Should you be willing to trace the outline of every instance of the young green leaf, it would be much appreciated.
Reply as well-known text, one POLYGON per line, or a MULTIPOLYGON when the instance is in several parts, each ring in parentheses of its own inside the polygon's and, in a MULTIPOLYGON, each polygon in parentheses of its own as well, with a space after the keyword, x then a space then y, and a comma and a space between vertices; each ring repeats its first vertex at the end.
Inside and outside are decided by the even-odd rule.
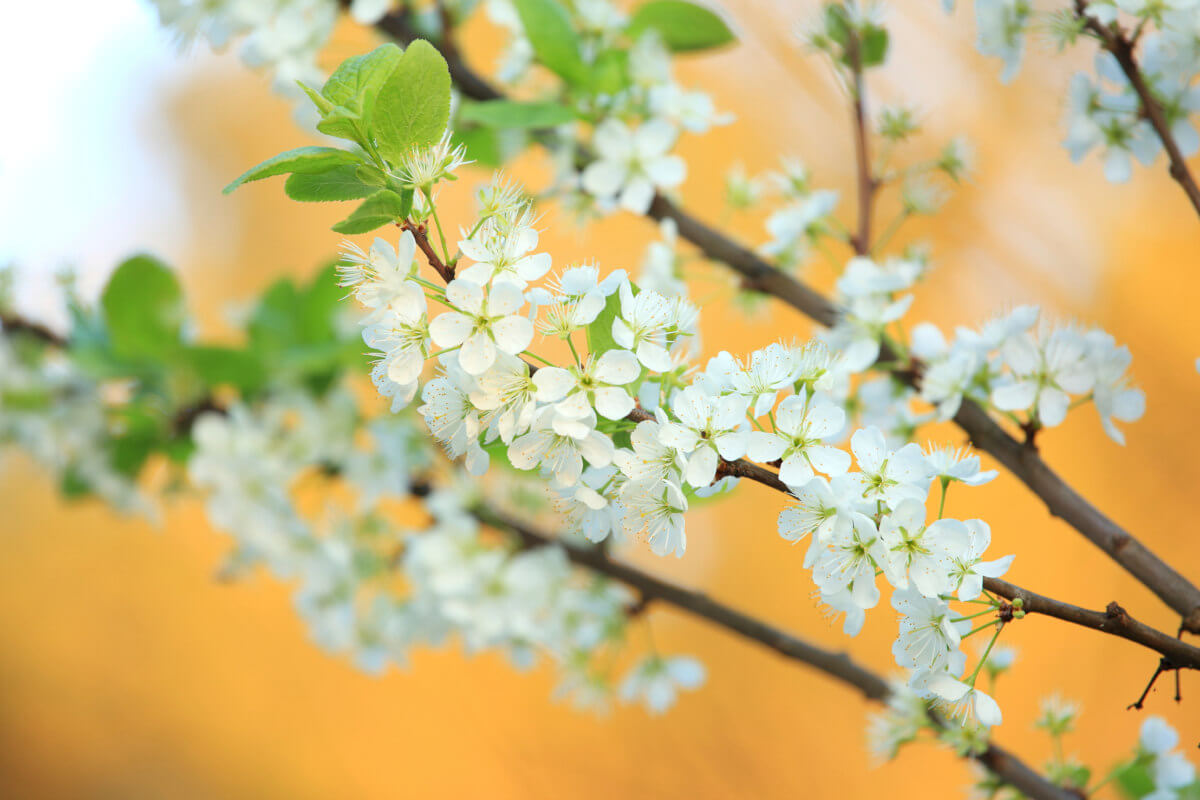
POLYGON ((863 30, 861 38, 862 52, 862 64, 864 68, 882 65, 886 59, 889 42, 889 34, 885 28, 869 25, 863 30))
POLYGON ((318 202, 341 201, 365 198, 378 191, 379 187, 368 185, 358 178, 358 172, 362 167, 355 165, 341 165, 323 173, 297 174, 290 175, 285 184, 285 191, 291 199, 303 202, 318 202))
POLYGON ((219 346, 194 346, 188 348, 185 355, 193 370, 208 388, 229 384, 244 393, 254 392, 264 384, 268 371, 262 361, 253 351, 219 346))
POLYGON ((468 158, 480 166, 496 168, 503 164, 505 148, 501 145, 501 130, 473 125, 463 125, 454 127, 452 135, 452 144, 464 146, 468 158))
POLYGON ((579 85, 587 83, 589 73, 581 55, 580 42, 566 10, 558 0, 513 0, 523 27, 539 62, 569 83, 579 85))
POLYGON ((594 92, 605 94, 616 94, 626 88, 629 84, 629 51, 613 49, 601 52, 591 66, 590 88, 594 92))
POLYGON ((478 103, 465 103, 460 107, 458 116, 461 121, 474 122, 491 128, 514 128, 531 129, 552 127, 572 121, 575 117, 571 109, 557 103, 531 103, 503 100, 495 100, 478 103))
POLYGON ((320 93, 305 84, 301 81, 296 81, 299 86, 311 100, 319 113, 323 116, 329 113, 335 108, 335 104, 330 101, 320 93))
POLYGON ((446 129, 449 119, 451 80, 446 62, 438 51, 425 40, 415 40, 404 52, 380 90, 375 104, 371 127, 380 155, 395 166, 412 147, 433 145, 441 138, 446 129))
POLYGON ((636 8, 627 30, 628 34, 635 38, 645 31, 651 29, 657 31, 667 46, 673 51, 682 52, 701 50, 719 47, 733 42, 737 39, 724 21, 712 11, 699 5, 683 0, 652 0, 636 8))
POLYGON ((586 332, 589 352, 592 358, 597 358, 603 353, 618 347, 613 337, 612 330, 614 321, 620 312, 620 301, 619 292, 615 292, 608 297, 604 308, 586 328, 586 332))
POLYGON ((334 231, 345 234, 361 234, 405 218, 411 210, 412 202, 412 192, 407 192, 403 195, 385 189, 376 192, 368 197, 349 217, 333 226, 334 231))
POLYGON ((364 135, 365 125, 359 113, 342 107, 335 107, 316 123, 316 127, 318 131, 327 135, 356 142, 365 148, 364 135))
POLYGON ((248 170, 224 188, 223 193, 229 194, 243 184, 286 173, 312 173, 323 172, 339 165, 360 163, 359 157, 353 153, 336 148, 311 146, 290 150, 275 156, 248 170))
POLYGON ((342 106, 362 114, 364 118, 369 118, 370 105, 401 59, 404 52, 395 43, 386 43, 365 54, 352 57, 342 62, 326 82, 321 92, 322 96, 334 105, 342 106))
POLYGON ((121 264, 113 274, 103 292, 101 302, 112 350, 117 356, 125 358, 162 360, 178 347, 184 318, 184 308, 181 288, 175 275, 157 259, 143 255, 131 258, 121 264))

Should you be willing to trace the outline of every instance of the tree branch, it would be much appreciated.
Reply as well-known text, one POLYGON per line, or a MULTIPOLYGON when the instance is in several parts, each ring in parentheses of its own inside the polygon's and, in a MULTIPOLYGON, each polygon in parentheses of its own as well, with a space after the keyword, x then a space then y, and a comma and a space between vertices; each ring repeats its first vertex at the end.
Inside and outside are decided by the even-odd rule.
MULTIPOLYGON (((1045 463, 1035 451, 1022 445, 976 404, 966 399, 954 420, 969 436, 977 448, 992 455, 1044 501, 1050 513, 1063 519, 1117 562, 1181 616, 1185 630, 1200 634, 1200 590, 1078 493, 1045 463)), ((823 325, 832 326, 838 319, 838 308, 828 298, 766 262, 757 254, 686 213, 660 194, 655 197, 647 215, 657 220, 674 219, 680 235, 698 248, 707 258, 724 263, 744 277, 749 287, 776 297, 823 325)), ((451 74, 463 94, 477 100, 499 99, 505 96, 463 62, 456 52, 443 49, 451 74)), ((381 31, 403 42, 410 42, 418 36, 403 13, 392 13, 377 23, 381 31)), ((893 368, 892 373, 910 385, 919 386, 922 365, 914 362, 905 368, 893 368)), ((880 357, 884 363, 895 356, 885 351, 880 357)))
POLYGON ((1196 647, 1134 619, 1115 601, 1110 603, 1104 611, 1089 610, 1037 594, 998 578, 984 578, 984 589, 1010 600, 1020 600, 1022 609, 1028 613, 1046 615, 1077 625, 1117 636, 1144 646, 1161 654, 1173 668, 1200 669, 1200 648, 1196 647))
POLYGON ((67 342, 64 337, 43 324, 30 320, 16 314, 8 312, 0 312, 0 328, 5 334, 12 333, 25 334, 54 347, 63 348, 67 346, 67 342))
POLYGON ((855 144, 855 154, 857 177, 858 229, 851 241, 855 253, 861 256, 870 254, 872 243, 871 234, 873 205, 877 184, 870 161, 869 140, 869 126, 867 113, 864 74, 861 57, 861 46, 854 28, 849 25, 846 49, 851 63, 855 144))
MULTIPOLYGON (((715 600, 703 593, 676 585, 629 565, 612 560, 601 548, 584 546, 538 530, 498 509, 481 506, 474 513, 485 524, 514 533, 526 549, 555 545, 561 548, 572 563, 610 577, 636 590, 644 603, 659 601, 716 625, 731 633, 764 646, 787 658, 807 665, 857 690, 870 701, 885 702, 892 691, 884 678, 854 661, 848 654, 827 650, 715 600)), ((1000 778, 1029 797, 1050 800, 1079 800, 1075 795, 1038 774, 1013 754, 994 744, 990 744, 986 751, 972 757, 1000 778)), ((935 722, 943 726, 953 724, 934 715, 935 722)))
POLYGON ((1147 83, 1134 54, 1137 39, 1130 36, 1115 23, 1111 27, 1103 25, 1087 13, 1088 0, 1075 0, 1076 16, 1085 23, 1086 28, 1098 37, 1103 48, 1113 55, 1138 97, 1142 114, 1152 125, 1168 156, 1169 173, 1184 191, 1196 212, 1200 215, 1200 190, 1172 133, 1162 106, 1147 83))

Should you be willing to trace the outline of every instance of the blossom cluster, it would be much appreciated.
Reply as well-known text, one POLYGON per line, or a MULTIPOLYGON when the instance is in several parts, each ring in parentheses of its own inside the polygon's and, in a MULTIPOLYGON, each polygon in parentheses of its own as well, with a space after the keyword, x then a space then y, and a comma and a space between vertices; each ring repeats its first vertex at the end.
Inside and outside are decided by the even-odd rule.
POLYGON ((1116 422, 1137 422, 1145 412, 1144 392, 1133 386, 1127 372, 1133 358, 1127 346, 1117 345, 1113 336, 1102 330, 1049 321, 1037 306, 1018 306, 975 329, 958 326, 951 341, 932 323, 918 323, 906 342, 899 325, 914 300, 910 290, 928 269, 922 258, 892 257, 881 262, 859 256, 848 263, 837 285, 843 311, 839 322, 826 334, 825 341, 843 355, 845 368, 853 374, 874 366, 890 350, 888 357, 922 365, 918 388, 866 382, 857 389, 865 419, 888 420, 889 433, 898 440, 907 439, 920 422, 953 418, 966 398, 1029 431, 1061 425, 1070 410, 1090 401, 1094 404, 1105 433, 1121 445, 1125 437, 1116 422), (931 414, 913 413, 912 402, 919 399, 935 409, 931 414))
MULTIPOLYGON (((656 192, 673 190, 686 178, 686 163, 672 151, 681 132, 700 134, 733 120, 731 115, 717 112, 711 97, 704 91, 683 87, 674 79, 671 52, 656 29, 632 30, 629 15, 609 0, 590 0, 564 5, 580 41, 580 55, 585 64, 596 66, 597 60, 619 49, 627 53, 627 77, 620 84, 597 88, 575 87, 571 101, 578 116, 590 124, 590 136, 568 127, 556 142, 557 186, 565 201, 581 212, 607 213, 619 208, 642 214, 649 208, 656 192), (581 173, 576 166, 578 161, 586 162, 581 173)), ((510 84, 518 84, 528 76, 535 52, 511 0, 488 0, 487 15, 510 33, 509 44, 500 67, 500 78, 510 84)))
MULTIPOLYGON (((1185 158, 1200 152, 1200 137, 1193 117, 1200 109, 1200 88, 1194 84, 1200 71, 1200 7, 1192 0, 1091 0, 1071 10, 1039 11, 1027 0, 975 0, 978 51, 1004 60, 1003 82, 1010 82, 1020 69, 1028 33, 1041 27, 1048 30, 1064 45, 1073 43, 1091 22, 1121 32, 1133 42, 1136 61, 1149 90, 1160 107, 1170 133, 1185 158)), ((1073 161, 1081 161, 1089 152, 1100 151, 1107 180, 1120 184, 1131 179, 1133 159, 1150 166, 1163 149, 1163 143, 1142 108, 1142 101, 1112 52, 1102 48, 1095 58, 1094 75, 1079 71, 1072 79, 1066 99, 1066 137, 1063 143, 1073 161)), ((953 1, 943 2, 949 11, 953 1)))
POLYGON ((226 571, 233 574, 263 564, 278 578, 297 583, 296 606, 322 648, 351 656, 362 669, 378 673, 391 664, 404 666, 413 647, 439 644, 455 636, 470 653, 488 649, 504 652, 517 667, 528 668, 547 656, 559 669, 558 695, 583 708, 604 709, 614 695, 660 714, 673 703, 677 689, 693 689, 703 682, 704 669, 692 658, 649 653, 636 659, 621 679, 610 676, 610 661, 626 647, 627 611, 636 598, 624 586, 574 569, 560 547, 516 548, 488 536, 474 506, 479 496, 461 477, 433 490, 426 483, 434 473, 434 453, 410 415, 388 415, 364 422, 350 393, 339 389, 319 398, 303 394, 280 394, 254 406, 238 404, 227 413, 204 413, 194 427, 196 450, 188 462, 191 482, 206 494, 209 519, 237 542, 226 571), (396 528, 386 504, 406 495, 418 498, 427 526, 396 528), (350 489, 351 501, 338 502, 332 488, 318 513, 299 494, 335 477, 340 492, 350 489))
MULTIPOLYGON (((958 705, 989 726, 1000 720, 995 702, 974 688, 975 673, 961 682, 966 659, 957 646, 971 626, 949 604, 979 599, 983 577, 1003 574, 1012 558, 984 561, 991 531, 983 520, 927 520, 925 502, 932 482, 982 484, 996 473, 981 473, 977 456, 909 444, 895 450, 874 426, 854 431, 849 452, 833 445, 849 432, 845 402, 849 373, 873 363, 880 342, 858 336, 831 349, 819 343, 768 345, 740 359, 724 351, 695 366, 698 309, 685 299, 638 287, 619 269, 602 279, 597 266, 575 266, 553 275, 550 255, 539 252, 529 204, 495 183, 481 191, 483 211, 458 244, 454 276, 443 288, 417 274, 415 236, 405 229, 396 248, 379 238, 368 253, 350 246, 343 261, 342 281, 367 310, 363 339, 378 352, 374 381, 397 409, 421 395, 420 411, 432 435, 475 476, 487 473, 496 454, 517 471, 538 470, 556 496, 572 528, 590 540, 642 538, 659 555, 683 556, 687 543, 684 519, 691 498, 729 489, 737 480, 731 466, 743 459, 778 468, 778 478, 799 501, 780 516, 780 533, 792 542, 813 535, 805 564, 812 572, 823 603, 847 615, 846 632, 856 634, 868 610, 879 604, 878 574, 894 587, 893 606, 903 614, 895 654, 924 695, 958 705), (539 331, 543 342, 564 342, 571 361, 561 367, 530 350, 539 331), (436 361, 435 375, 421 385, 428 360, 436 361)), ((853 262, 841 285, 865 304, 876 302, 872 287, 901 288, 887 269, 853 262)))
MULTIPOLYGON (((200 37, 217 50, 227 47, 236 39, 241 41, 241 56, 248 65, 263 68, 273 73, 275 91, 292 96, 299 96, 295 81, 320 81, 324 74, 317 66, 317 56, 331 34, 339 12, 339 4, 333 0, 284 0, 268 3, 239 0, 153 0, 161 25, 173 31, 185 44, 200 37)), ((352 7, 357 17, 380 3, 371 0, 354 0, 352 7)), ((385 9, 380 9, 376 17, 381 16, 385 9)))
POLYGON ((104 445, 123 430, 119 410, 124 388, 117 384, 101 382, 58 353, 39 348, 34 352, 0 325, 0 409, 0 445, 19 447, 41 466, 56 475, 65 493, 90 491, 122 511, 159 519, 159 507, 130 475, 117 469, 104 445))

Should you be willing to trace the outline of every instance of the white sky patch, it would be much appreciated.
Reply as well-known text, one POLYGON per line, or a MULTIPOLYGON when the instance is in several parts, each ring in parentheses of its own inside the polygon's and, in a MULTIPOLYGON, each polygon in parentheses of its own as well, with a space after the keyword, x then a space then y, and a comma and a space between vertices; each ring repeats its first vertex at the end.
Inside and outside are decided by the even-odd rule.
POLYGON ((83 296, 95 296, 107 275, 126 256, 139 251, 152 252, 169 260, 185 253, 190 231, 181 190, 179 162, 161 111, 171 86, 203 66, 197 59, 180 59, 175 45, 158 26, 154 9, 136 0, 69 0, 55 6, 54 18, 71 22, 49 29, 45 9, 34 4, 8 3, 0 14, 0 71, 15 78, 5 85, 9 122, 0 128, 0 262, 17 266, 18 304, 32 315, 56 323, 65 319, 54 288, 56 274, 66 266, 75 269, 83 296), (47 52, 47 35, 53 32, 55 46, 47 52))

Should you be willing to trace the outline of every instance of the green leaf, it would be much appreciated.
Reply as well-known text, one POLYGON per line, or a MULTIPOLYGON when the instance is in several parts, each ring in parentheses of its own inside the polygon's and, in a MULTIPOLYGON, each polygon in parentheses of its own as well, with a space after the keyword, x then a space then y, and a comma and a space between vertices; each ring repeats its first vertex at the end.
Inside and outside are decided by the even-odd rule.
POLYGON ((373 109, 380 90, 402 57, 403 51, 392 42, 379 47, 367 54, 352 57, 342 62, 318 94, 301 84, 321 113, 323 118, 317 123, 317 129, 323 133, 357 142, 365 147, 364 132, 370 128, 373 109))
POLYGON ((415 40, 404 52, 378 93, 370 129, 376 141, 379 153, 394 166, 413 147, 433 145, 443 136, 449 121, 451 81, 446 62, 435 48, 425 40, 415 40))
POLYGON ((599 313, 594 321, 588 325, 586 330, 589 352, 593 358, 597 358, 603 353, 618 347, 613 337, 612 331, 613 323, 620 311, 620 301, 619 292, 613 292, 607 299, 604 309, 599 313))
POLYGON ((335 104, 331 102, 320 93, 305 84, 301 81, 296 82, 314 104, 322 116, 326 115, 335 108, 335 104))
POLYGON ((702 6, 683 0, 652 0, 636 8, 627 30, 628 34, 635 38, 648 29, 654 29, 672 51, 685 52, 715 48, 732 43, 737 39, 724 21, 714 12, 702 6))
POLYGON ((599 54, 591 67, 591 80, 590 87, 593 92, 604 94, 615 94, 626 88, 629 84, 629 72, 628 68, 629 58, 628 50, 608 50, 599 54))
POLYGON ((89 482, 77 465, 70 465, 63 473, 60 480, 59 490, 66 499, 70 500, 82 498, 90 494, 92 490, 89 482))
POLYGON ((548 128, 570 122, 576 117, 570 108, 554 103, 531 103, 503 100, 495 100, 481 103, 463 103, 457 115, 461 121, 477 123, 492 128, 516 128, 527 129, 548 128))
POLYGON ((1152 792, 1155 787, 1154 780, 1150 775, 1146 765, 1135 761, 1119 768, 1114 772, 1117 784, 1125 796, 1131 798, 1140 798, 1152 792))
POLYGON ((393 43, 386 43, 365 54, 349 58, 342 62, 327 81, 321 92, 322 96, 334 105, 343 106, 360 114, 364 119, 369 121, 372 108, 379 91, 402 58, 404 51, 393 43))
POLYGON ((840 60, 846 67, 853 67, 853 59, 850 52, 850 44, 852 37, 857 40, 861 49, 858 58, 862 69, 880 65, 885 61, 889 43, 888 30, 866 21, 856 28, 845 7, 838 5, 827 5, 824 11, 826 36, 841 48, 840 60))
POLYGON ((327 135, 345 139, 356 142, 365 147, 364 134, 365 124, 359 114, 343 107, 335 107, 319 121, 316 126, 318 131, 327 135))
POLYGON ((266 371, 265 366, 255 353, 242 349, 214 346, 193 346, 186 351, 186 357, 195 372, 208 388, 226 385, 234 386, 244 393, 251 393, 258 390, 265 383, 266 371))
POLYGON ((882 65, 886 59, 889 42, 889 35, 886 29, 873 25, 869 25, 863 30, 861 38, 862 50, 862 64, 864 68, 882 65))
POLYGON ((361 160, 353 153, 335 148, 310 146, 287 151, 267 160, 248 170, 224 188, 223 193, 229 194, 243 184, 265 178, 288 173, 310 173, 323 172, 339 165, 357 163, 361 160))
POLYGON ((365 233, 380 227, 406 218, 411 211, 412 201, 411 191, 402 195, 390 190, 385 189, 376 192, 368 197, 349 217, 333 226, 334 231, 345 234, 358 234, 365 233))
POLYGON ((338 317, 344 307, 344 289, 338 285, 335 267, 331 266, 320 273, 311 285, 301 287, 287 279, 278 281, 263 295, 248 324, 249 350, 260 363, 271 365, 272 378, 301 380, 315 391, 322 391, 330 385, 339 373, 350 367, 357 369, 365 365, 361 340, 338 324, 338 317))
POLYGON ((568 12, 558 0, 513 0, 526 35, 539 62, 568 82, 577 85, 585 84, 589 77, 588 69, 582 58, 579 39, 572 25, 568 12))
POLYGON ((166 438, 161 414, 154 414, 135 404, 121 410, 115 420, 119 430, 109 442, 109 461, 116 471, 128 477, 136 476, 151 454, 162 446, 166 438))
POLYGON ((289 176, 285 184, 285 191, 291 199, 303 202, 321 202, 355 200, 365 198, 378 191, 379 187, 365 184, 358 176, 358 171, 361 167, 357 165, 342 165, 326 172, 307 174, 300 173, 289 176))
POLYGON ((497 129, 476 126, 462 127, 456 126, 452 135, 452 142, 456 145, 461 145, 465 148, 467 157, 481 166, 495 168, 501 166, 504 161, 504 150, 501 144, 497 129))
POLYGON ((184 316, 182 292, 176 277, 166 266, 151 256, 132 257, 120 265, 110 279, 102 294, 101 303, 113 353, 123 358, 161 360, 175 350, 179 343, 184 316))

